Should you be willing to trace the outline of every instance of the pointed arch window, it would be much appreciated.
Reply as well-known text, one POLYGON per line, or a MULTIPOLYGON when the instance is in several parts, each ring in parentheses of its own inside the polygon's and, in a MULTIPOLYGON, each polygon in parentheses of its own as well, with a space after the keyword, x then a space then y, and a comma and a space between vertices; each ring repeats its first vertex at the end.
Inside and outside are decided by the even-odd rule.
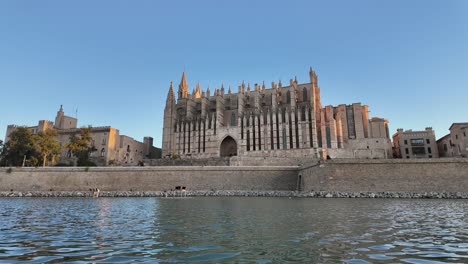
POLYGON ((307 90, 305 86, 303 89, 303 102, 307 101, 307 90))
POLYGON ((287 99, 286 97, 287 101, 287 104, 290 104, 291 102, 291 93, 289 90, 287 93, 287 99))
POLYGON ((101 150, 101 155, 100 153, 101 157, 105 157, 105 150, 103 147, 101 150))

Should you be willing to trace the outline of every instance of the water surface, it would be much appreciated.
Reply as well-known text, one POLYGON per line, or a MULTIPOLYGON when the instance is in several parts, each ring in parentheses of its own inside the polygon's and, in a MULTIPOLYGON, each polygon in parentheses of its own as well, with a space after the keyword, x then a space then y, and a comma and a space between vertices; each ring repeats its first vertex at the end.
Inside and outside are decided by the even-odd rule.
POLYGON ((126 263, 130 262, 151 263, 417 263, 468 263, 468 202, 461 200, 338 199, 314 199, 212 197, 208 198, 105 198, 94 199, 78 198, 0 198, 0 263, 24 263, 126 263))

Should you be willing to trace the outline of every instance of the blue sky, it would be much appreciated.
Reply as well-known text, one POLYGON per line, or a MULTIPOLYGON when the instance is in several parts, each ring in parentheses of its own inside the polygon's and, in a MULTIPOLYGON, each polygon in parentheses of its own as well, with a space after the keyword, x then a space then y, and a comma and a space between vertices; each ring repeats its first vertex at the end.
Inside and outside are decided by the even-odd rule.
POLYGON ((89 1, 85 0, 75 1, 46 0, 40 1, 0 0, 0 138, 4 138, 7 124, 36 125, 39 119, 54 120, 56 112, 63 103, 66 115, 74 116, 78 108, 79 126, 111 126, 119 129, 121 133, 142 141, 143 136, 154 136, 156 147, 161 145, 164 105, 170 82, 178 84, 185 68, 191 90, 199 81, 203 89, 231 85, 236 91, 243 79, 250 84, 282 80, 285 84, 296 75, 300 83, 309 82, 308 70, 311 65, 319 76, 323 105, 349 104, 359 102, 370 106, 371 115, 389 119, 392 134, 399 128, 419 130, 431 125, 436 131, 437 139, 445 135, 452 122, 468 122, 468 1, 433 1, 429 0, 393 1, 360 0, 352 1, 214 1, 121 1, 113 0, 89 1))

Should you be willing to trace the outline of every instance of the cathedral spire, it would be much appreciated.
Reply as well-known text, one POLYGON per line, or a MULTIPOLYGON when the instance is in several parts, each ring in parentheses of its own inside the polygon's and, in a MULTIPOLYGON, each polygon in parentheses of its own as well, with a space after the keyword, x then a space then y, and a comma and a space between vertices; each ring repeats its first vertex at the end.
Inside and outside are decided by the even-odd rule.
POLYGON ((167 103, 167 102, 171 101, 171 103, 174 99, 174 90, 173 83, 171 80, 170 84, 170 88, 167 96, 166 105, 167 103))
POLYGON ((201 98, 202 93, 201 92, 200 84, 198 82, 194 93, 194 98, 201 98))
POLYGON ((312 70, 312 67, 310 67, 309 74, 310 78, 310 82, 311 82, 313 87, 317 87, 318 85, 318 79, 316 74, 315 71, 312 70))
POLYGON ((186 74, 184 70, 182 77, 181 82, 179 86, 179 98, 187 98, 189 93, 189 87, 186 78, 186 74))

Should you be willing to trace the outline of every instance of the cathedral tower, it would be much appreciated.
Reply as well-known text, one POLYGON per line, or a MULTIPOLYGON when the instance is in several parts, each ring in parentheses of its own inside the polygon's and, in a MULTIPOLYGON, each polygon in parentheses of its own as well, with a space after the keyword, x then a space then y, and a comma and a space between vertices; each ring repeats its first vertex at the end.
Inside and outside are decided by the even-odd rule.
MULTIPOLYGON (((164 112, 164 124, 163 131, 162 158, 175 152, 175 139, 174 134, 176 118, 176 103, 173 85, 171 81, 169 92, 167 96, 165 109, 164 112)), ((185 73, 183 78, 184 81, 185 73)), ((179 93, 180 95, 180 88, 179 93)))

